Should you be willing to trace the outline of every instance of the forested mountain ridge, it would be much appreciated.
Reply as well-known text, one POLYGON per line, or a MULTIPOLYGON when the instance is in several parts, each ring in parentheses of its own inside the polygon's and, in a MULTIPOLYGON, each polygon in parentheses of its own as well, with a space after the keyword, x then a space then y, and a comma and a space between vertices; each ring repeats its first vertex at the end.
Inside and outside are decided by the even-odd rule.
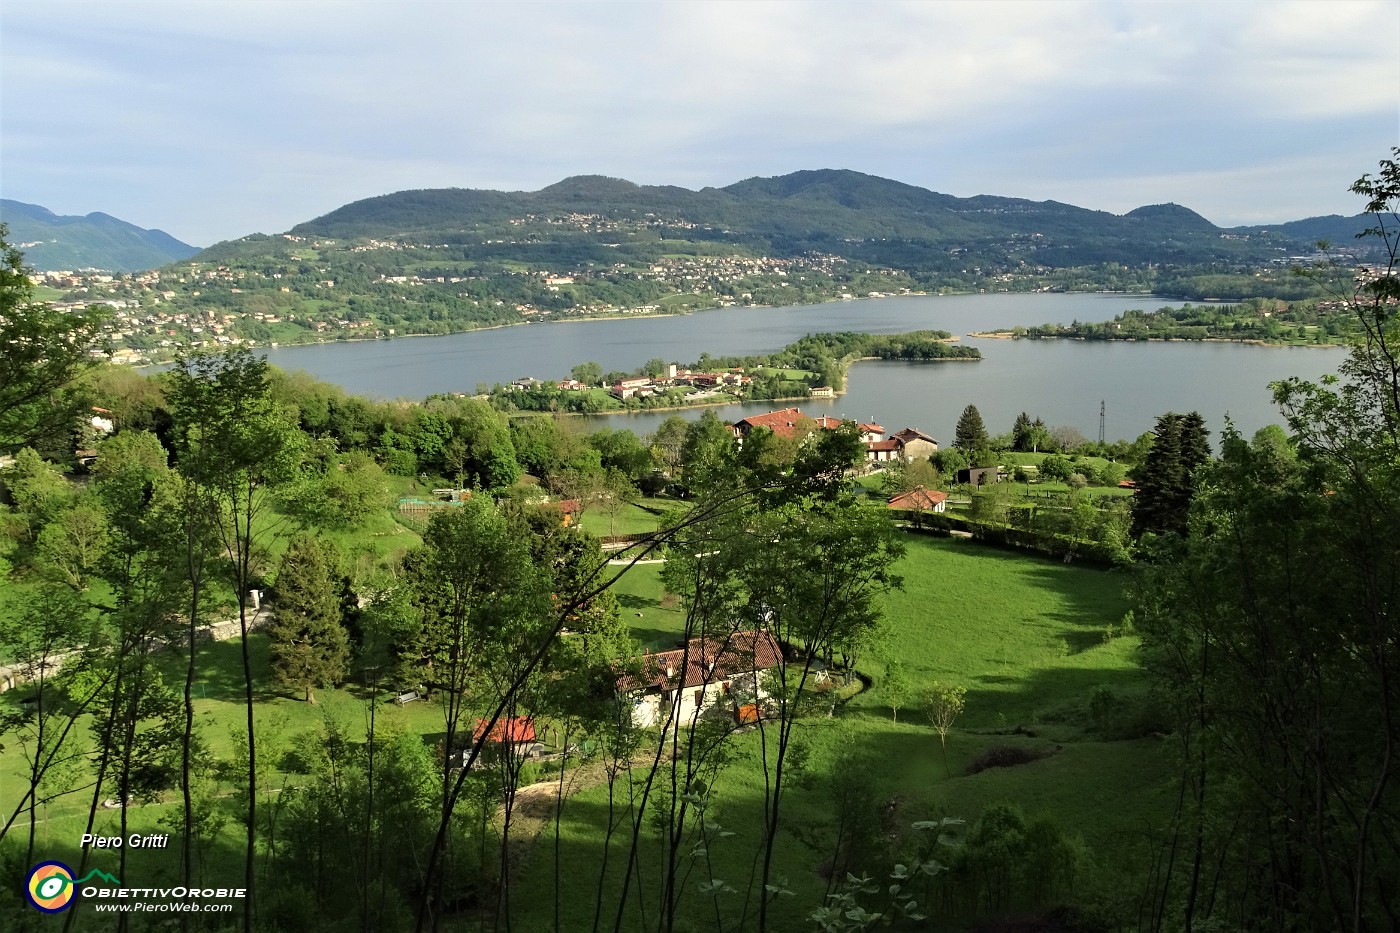
MULTIPOLYGON (((849 170, 818 170, 747 179, 725 187, 693 190, 672 186, 646 186, 602 176, 574 176, 535 192, 505 192, 465 189, 427 189, 398 192, 357 201, 292 228, 292 235, 389 238, 417 234, 457 235, 536 218, 559 221, 572 212, 585 212, 613 222, 644 217, 656 226, 700 227, 712 239, 760 247, 770 254, 787 255, 813 249, 913 271, 960 267, 970 258, 986 263, 1024 261, 1052 267, 1099 262, 1203 262, 1270 258, 1312 244, 1315 222, 1233 229, 1217 227, 1195 212, 1175 204, 1143 206, 1121 216, 1062 203, 983 195, 961 198, 849 170)), ((1329 231, 1364 227, 1357 218, 1319 218, 1329 231)))
POLYGON ((0 201, 0 219, 9 226, 11 240, 24 248, 28 265, 42 271, 89 268, 115 272, 139 271, 189 257, 200 250, 157 229, 145 229, 104 213, 96 212, 83 216, 60 216, 41 206, 5 199, 0 201))

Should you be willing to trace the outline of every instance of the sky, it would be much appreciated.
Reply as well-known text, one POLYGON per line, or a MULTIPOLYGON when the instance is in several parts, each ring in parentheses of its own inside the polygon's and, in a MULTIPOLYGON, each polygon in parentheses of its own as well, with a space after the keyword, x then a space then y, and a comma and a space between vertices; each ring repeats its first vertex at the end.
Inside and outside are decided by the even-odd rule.
POLYGON ((948 0, 944 2, 684 0, 538 2, 247 0, 44 0, 0 4, 0 195, 69 215, 101 211, 201 246, 255 232, 278 233, 352 201, 403 189, 449 187, 535 190, 571 175, 596 174, 696 188, 807 169, 844 167, 959 196, 986 194, 1065 202, 1121 214, 1143 204, 1182 203, 1223 227, 1360 211, 1363 202, 1346 188, 1400 143, 1400 3, 1395 0, 1217 0, 1207 3, 1142 0, 948 0))

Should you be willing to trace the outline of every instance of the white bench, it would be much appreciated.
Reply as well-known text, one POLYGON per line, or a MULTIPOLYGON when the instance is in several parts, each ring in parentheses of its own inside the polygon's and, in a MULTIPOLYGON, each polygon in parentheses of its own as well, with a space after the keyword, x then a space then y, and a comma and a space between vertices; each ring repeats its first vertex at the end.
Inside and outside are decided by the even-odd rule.
POLYGON ((394 700, 395 703, 402 706, 414 701, 420 699, 420 695, 415 691, 411 691, 398 695, 394 700))

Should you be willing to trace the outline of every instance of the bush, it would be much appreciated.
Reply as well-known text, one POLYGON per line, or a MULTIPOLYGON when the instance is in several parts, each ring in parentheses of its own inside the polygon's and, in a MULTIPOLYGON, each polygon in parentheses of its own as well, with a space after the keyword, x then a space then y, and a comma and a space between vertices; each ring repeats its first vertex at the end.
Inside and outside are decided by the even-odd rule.
POLYGON ((1045 757, 1044 753, 1021 746, 1005 745, 990 746, 980 754, 967 766, 966 774, 973 775, 988 769, 1010 767, 1027 764, 1045 757))
POLYGON ((1039 472, 1042 477, 1049 480, 1067 481, 1074 471, 1073 465, 1069 459, 1061 455, 1053 454, 1044 458, 1041 464, 1039 472))

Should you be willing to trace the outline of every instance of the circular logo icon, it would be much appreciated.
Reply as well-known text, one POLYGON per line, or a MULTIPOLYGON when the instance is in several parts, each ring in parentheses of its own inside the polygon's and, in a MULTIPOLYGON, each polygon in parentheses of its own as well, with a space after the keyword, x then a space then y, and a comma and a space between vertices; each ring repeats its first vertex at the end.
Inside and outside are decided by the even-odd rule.
POLYGON ((32 905, 40 911, 51 913, 58 913, 68 908, 72 903, 75 893, 74 879, 70 868, 64 863, 56 861, 46 861, 35 866, 29 874, 26 885, 26 894, 32 905))

